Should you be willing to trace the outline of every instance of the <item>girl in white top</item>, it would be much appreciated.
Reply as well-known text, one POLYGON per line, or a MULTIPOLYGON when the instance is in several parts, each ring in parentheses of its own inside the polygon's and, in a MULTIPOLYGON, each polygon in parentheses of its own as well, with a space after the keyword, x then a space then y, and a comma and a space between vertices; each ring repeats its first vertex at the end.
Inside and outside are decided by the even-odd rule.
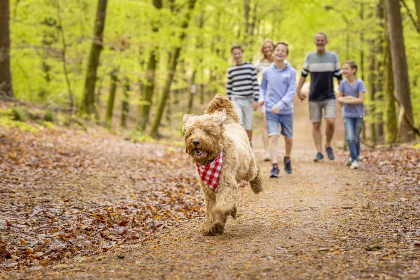
MULTIPOLYGON (((274 44, 272 40, 267 39, 263 43, 260 49, 261 55, 260 59, 258 61, 255 66, 256 69, 259 77, 260 82, 263 70, 269 67, 274 61, 273 54, 274 48, 274 44)), ((264 148, 265 150, 264 161, 270 161, 270 154, 268 148, 268 136, 267 123, 265 113, 265 105, 264 105, 260 107, 260 109, 264 122, 264 128, 262 134, 264 148)))

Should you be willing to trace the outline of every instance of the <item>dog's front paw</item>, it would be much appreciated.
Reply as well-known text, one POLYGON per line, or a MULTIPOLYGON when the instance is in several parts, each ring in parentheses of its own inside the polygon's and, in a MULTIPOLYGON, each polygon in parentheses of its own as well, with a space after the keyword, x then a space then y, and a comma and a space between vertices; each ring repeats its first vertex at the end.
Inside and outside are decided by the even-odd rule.
POLYGON ((224 230, 224 224, 220 223, 216 223, 210 226, 205 229, 204 228, 203 235, 206 236, 214 236, 223 234, 224 230))

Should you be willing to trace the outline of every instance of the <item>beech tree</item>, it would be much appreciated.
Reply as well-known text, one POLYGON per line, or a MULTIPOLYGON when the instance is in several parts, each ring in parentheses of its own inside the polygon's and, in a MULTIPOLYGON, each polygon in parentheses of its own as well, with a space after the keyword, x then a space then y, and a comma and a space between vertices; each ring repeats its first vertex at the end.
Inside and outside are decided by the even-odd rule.
POLYGON ((0 98, 7 99, 13 99, 14 97, 12 83, 12 79, 10 67, 10 49, 9 10, 9 0, 1 0, 0 3, 0 98))
POLYGON ((105 24, 107 0, 98 0, 97 10, 96 14, 96 18, 94 28, 93 40, 89 56, 89 60, 85 82, 82 107, 80 112, 90 115, 96 112, 95 105, 95 98, 94 94, 95 90, 95 86, 97 78, 97 69, 99 65, 99 60, 101 51, 103 47, 103 35, 105 24))
POLYGON ((391 0, 385 0, 388 20, 391 53, 394 82, 397 97, 400 108, 400 113, 399 136, 401 141, 411 141, 415 139, 410 122, 413 124, 413 117, 410 90, 410 85, 405 48, 401 13, 399 1, 391 0))

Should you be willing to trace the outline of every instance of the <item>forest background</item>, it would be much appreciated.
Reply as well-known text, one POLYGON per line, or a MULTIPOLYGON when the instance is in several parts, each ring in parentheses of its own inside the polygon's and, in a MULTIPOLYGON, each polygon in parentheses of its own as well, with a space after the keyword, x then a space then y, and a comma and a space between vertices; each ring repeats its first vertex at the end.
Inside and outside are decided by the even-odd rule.
POLYGON ((245 60, 255 63, 260 57, 259 48, 265 39, 288 42, 290 49, 288 61, 300 71, 306 53, 315 49, 313 41, 314 34, 319 31, 325 32, 330 40, 327 48, 339 54, 341 64, 349 58, 359 64, 359 77, 367 83, 366 101, 368 116, 365 120, 364 139, 374 143, 391 143, 415 140, 416 124, 420 123, 420 70, 418 66, 420 59, 420 0, 387 0, 341 1, 289 0, 281 1, 247 0, 208 1, 194 0, 141 0, 99 1, 77 0, 66 1, 54 0, 2 0, 0 6, 2 59, 0 65, 0 95, 3 100, 13 100, 42 106, 50 115, 57 111, 94 120, 116 131, 125 126, 138 139, 163 136, 180 135, 182 115, 187 112, 200 113, 202 107, 216 94, 225 92, 226 70, 231 65, 230 50, 231 44, 242 44, 245 50, 245 60))

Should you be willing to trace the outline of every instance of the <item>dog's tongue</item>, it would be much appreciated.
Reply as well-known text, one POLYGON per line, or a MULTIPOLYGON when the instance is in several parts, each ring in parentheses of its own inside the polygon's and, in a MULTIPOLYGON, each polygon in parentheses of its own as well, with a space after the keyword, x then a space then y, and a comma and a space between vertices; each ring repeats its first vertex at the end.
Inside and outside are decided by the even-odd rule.
POLYGON ((207 156, 207 152, 203 152, 202 150, 200 157, 206 157, 207 156))
POLYGON ((195 152, 195 156, 200 157, 205 157, 207 156, 207 152, 202 151, 198 149, 196 149, 195 152))

